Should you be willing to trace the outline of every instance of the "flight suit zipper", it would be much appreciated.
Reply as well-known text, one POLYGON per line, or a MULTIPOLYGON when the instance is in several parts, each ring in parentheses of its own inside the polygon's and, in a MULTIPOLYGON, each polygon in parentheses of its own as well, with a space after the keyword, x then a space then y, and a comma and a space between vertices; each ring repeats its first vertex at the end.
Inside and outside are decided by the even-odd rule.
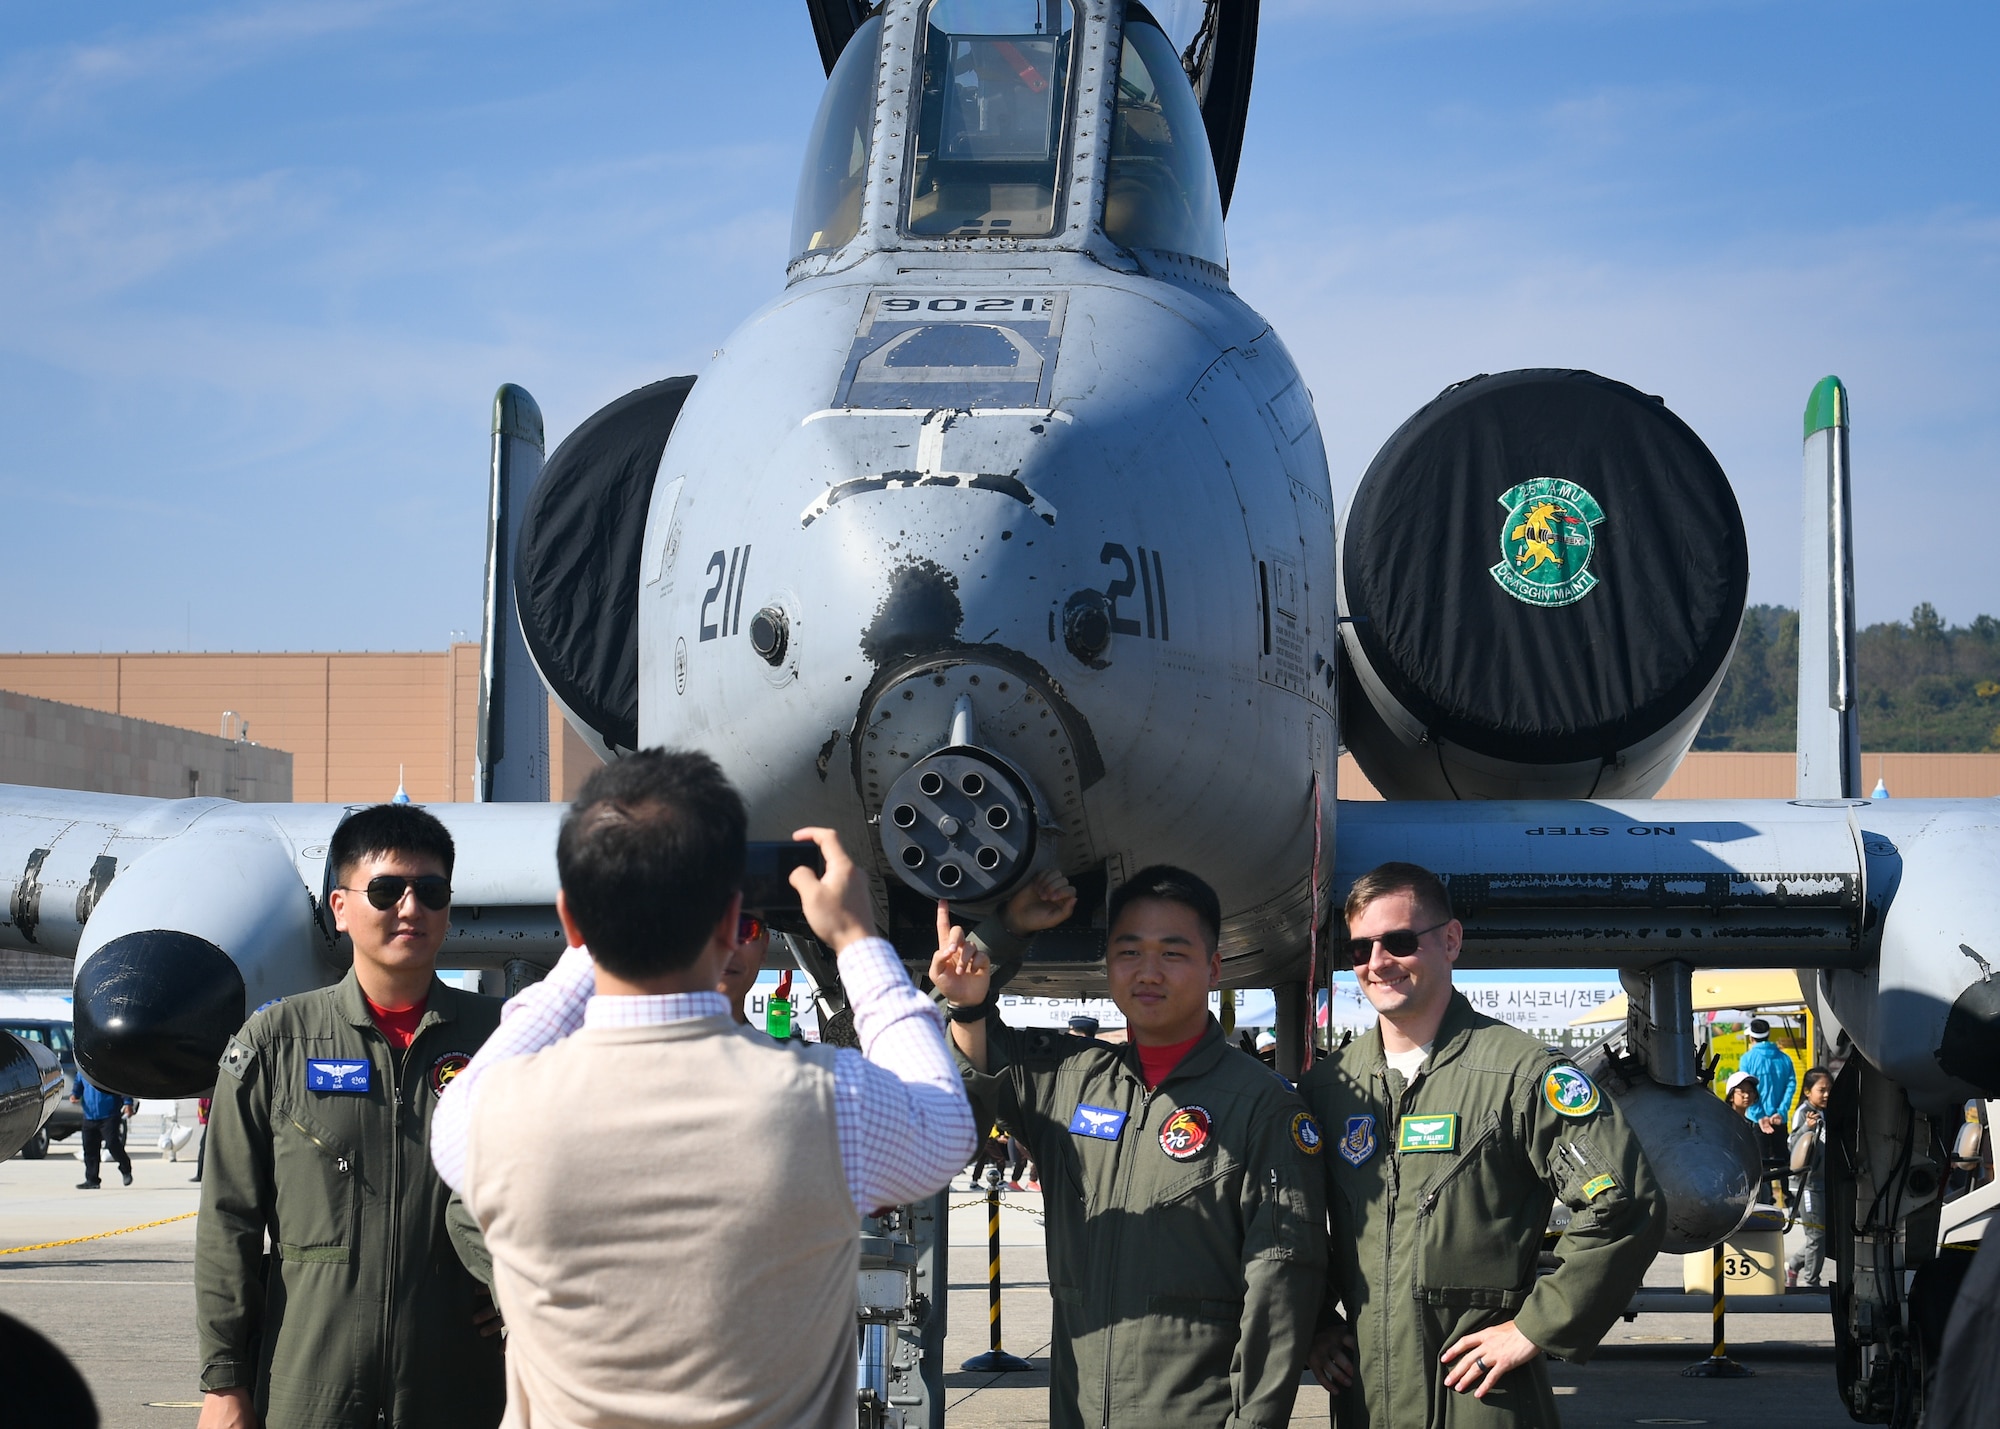
MULTIPOLYGON (((1389 1288, 1388 1302, 1393 1305, 1395 1284, 1393 1276, 1395 1212, 1400 1189, 1400 1153, 1397 1148, 1397 1130, 1402 1108, 1402 1098, 1397 1095, 1385 1068, 1376 1073, 1382 1084, 1383 1102, 1388 1108, 1382 1134, 1385 1147, 1387 1184, 1384 1199, 1384 1227, 1382 1239, 1382 1285, 1389 1288)), ((1377 1341, 1381 1383, 1392 1384, 1390 1364, 1393 1333, 1391 1319, 1393 1312, 1386 1304, 1377 1314, 1377 1341)), ((1406 1083, 1405 1096, 1410 1087, 1406 1083)))
POLYGON ((376 1028, 376 1034, 388 1053, 390 1105, 387 1229, 388 1248, 382 1329, 379 1350, 381 1355, 383 1395, 376 1423, 388 1429, 387 1408, 393 1401, 395 1383, 394 1326, 400 1249, 401 1127, 403 1104, 401 1073, 407 1062, 407 1048, 400 1059, 385 1035, 376 1028))
POLYGON ((1454 1163, 1427 1189, 1419 1206, 1418 1215, 1423 1218, 1429 1217, 1434 1209, 1443 1189, 1472 1162, 1478 1152, 1497 1135, 1498 1127, 1492 1124, 1465 1148, 1454 1163))
MULTIPOLYGON (((1111 1429, 1110 1402, 1113 1358, 1112 1354, 1116 1315, 1107 1316, 1104 1333, 1101 1399, 1101 1429, 1111 1429)), ((1125 1182, 1126 1161, 1122 1154, 1127 1140, 1122 1136, 1114 1143, 1112 1184, 1114 1192, 1114 1204, 1122 1210, 1127 1199, 1125 1182)), ((1104 1304, 1110 1305, 1118 1281, 1116 1267, 1123 1236, 1122 1228, 1113 1244, 1104 1304)), ((1149 1121, 1150 1107, 1157 1089, 1147 1089, 1141 1098, 1138 1131, 1144 1131, 1149 1121)))
POLYGON ((303 1135, 334 1162, 337 1172, 345 1176, 350 1170, 350 1162, 348 1158, 334 1151, 295 1117, 287 1112, 286 1117, 294 1126, 303 1135))

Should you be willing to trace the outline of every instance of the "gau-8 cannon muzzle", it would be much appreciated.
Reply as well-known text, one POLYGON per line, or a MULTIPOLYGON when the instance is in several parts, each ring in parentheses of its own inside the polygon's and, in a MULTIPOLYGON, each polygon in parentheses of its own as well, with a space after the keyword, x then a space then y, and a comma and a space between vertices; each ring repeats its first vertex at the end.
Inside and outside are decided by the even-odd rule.
POLYGON ((974 747, 954 746, 918 759, 888 790, 880 829, 884 850, 901 879, 928 898, 970 903, 1001 895, 1017 883, 1033 863, 1037 839, 1034 799, 1024 781, 999 759, 974 747))

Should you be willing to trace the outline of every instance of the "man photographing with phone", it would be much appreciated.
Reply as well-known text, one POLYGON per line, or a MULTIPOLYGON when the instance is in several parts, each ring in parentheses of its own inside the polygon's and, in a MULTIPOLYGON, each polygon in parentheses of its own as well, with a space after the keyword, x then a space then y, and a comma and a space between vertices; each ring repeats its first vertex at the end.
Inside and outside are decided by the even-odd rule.
POLYGON ((935 1193, 971 1155, 976 1131, 935 1012, 875 930, 869 888, 830 829, 799 830, 823 852, 825 875, 796 867, 789 877, 815 935, 836 952, 862 1050, 778 1042, 735 1024, 717 984, 739 932, 746 853, 744 806, 713 761, 698 753, 649 750, 595 772, 565 820, 558 840, 559 915, 571 946, 550 976, 508 1003, 500 1028, 453 1084, 439 1111, 431 1148, 440 1176, 461 1192, 492 1250, 495 1292, 508 1325, 508 1423, 849 1427, 855 1418, 857 1237, 862 1214, 935 1193), (630 1090, 614 1102, 599 1094, 606 1083, 630 1090))

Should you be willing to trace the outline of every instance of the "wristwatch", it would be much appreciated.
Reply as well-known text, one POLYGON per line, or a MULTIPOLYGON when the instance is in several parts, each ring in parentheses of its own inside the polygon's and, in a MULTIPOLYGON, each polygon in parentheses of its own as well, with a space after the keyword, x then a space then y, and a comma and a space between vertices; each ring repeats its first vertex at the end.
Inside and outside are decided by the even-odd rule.
POLYGON ((967 1024, 986 1020, 994 1010, 995 1002, 993 995, 989 993, 987 998, 976 1004, 956 1005, 946 1002, 944 1006, 947 1019, 955 1023, 967 1024))

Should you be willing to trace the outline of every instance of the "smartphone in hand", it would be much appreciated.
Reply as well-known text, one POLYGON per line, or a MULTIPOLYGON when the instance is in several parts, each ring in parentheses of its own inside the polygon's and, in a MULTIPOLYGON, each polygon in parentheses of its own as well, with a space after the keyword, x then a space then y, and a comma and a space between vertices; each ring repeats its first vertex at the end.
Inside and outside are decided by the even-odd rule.
POLYGON ((751 841, 748 845, 743 885, 743 910, 761 915, 775 928, 786 932, 808 933, 799 892, 789 882, 791 871, 802 866, 823 877, 826 863, 819 847, 811 841, 751 841))

